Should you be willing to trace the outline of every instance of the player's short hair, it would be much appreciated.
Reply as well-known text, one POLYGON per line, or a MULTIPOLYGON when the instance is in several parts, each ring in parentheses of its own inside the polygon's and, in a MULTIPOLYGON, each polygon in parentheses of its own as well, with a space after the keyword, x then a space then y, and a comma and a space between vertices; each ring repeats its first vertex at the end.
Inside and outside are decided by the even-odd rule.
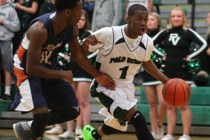
POLYGON ((129 16, 133 16, 134 15, 136 11, 147 11, 148 12, 147 8, 140 4, 134 4, 129 7, 127 15, 129 16))
POLYGON ((62 11, 66 9, 70 9, 76 7, 78 2, 80 2, 80 0, 56 0, 55 2, 55 6, 57 11, 62 11))

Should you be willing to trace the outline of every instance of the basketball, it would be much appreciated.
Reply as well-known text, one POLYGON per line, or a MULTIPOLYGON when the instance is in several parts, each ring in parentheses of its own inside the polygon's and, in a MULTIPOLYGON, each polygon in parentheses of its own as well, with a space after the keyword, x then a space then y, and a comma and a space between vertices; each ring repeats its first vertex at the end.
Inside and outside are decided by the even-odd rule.
POLYGON ((179 78, 175 78, 168 80, 164 85, 162 95, 163 93, 163 97, 167 104, 178 107, 178 106, 182 106, 186 104, 188 101, 191 95, 191 92, 190 87, 187 83, 187 82, 179 78))

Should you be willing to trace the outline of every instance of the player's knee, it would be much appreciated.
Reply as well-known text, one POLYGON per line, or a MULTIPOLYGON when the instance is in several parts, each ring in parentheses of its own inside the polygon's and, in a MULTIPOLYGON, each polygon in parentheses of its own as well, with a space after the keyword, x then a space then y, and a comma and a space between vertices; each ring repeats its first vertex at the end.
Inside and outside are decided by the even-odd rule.
POLYGON ((78 109, 75 108, 69 109, 65 111, 62 112, 64 113, 62 113, 64 117, 68 120, 72 120, 76 119, 79 115, 80 114, 80 110, 78 106, 78 109))
POLYGON ((33 115, 33 122, 35 122, 39 124, 46 124, 48 119, 48 113, 41 113, 33 115))
POLYGON ((48 119, 48 113, 41 113, 33 115, 33 121, 31 127, 31 132, 30 132, 32 140, 33 139, 37 139, 35 138, 43 137, 44 129, 47 123, 48 119))
POLYGON ((113 128, 104 124, 103 123, 101 130, 102 128, 103 133, 107 135, 115 134, 120 132, 120 131, 113 128))
POLYGON ((141 123, 141 125, 146 124, 146 121, 143 115, 140 111, 136 111, 133 115, 130 120, 131 124, 135 125, 138 124, 140 125, 141 123))

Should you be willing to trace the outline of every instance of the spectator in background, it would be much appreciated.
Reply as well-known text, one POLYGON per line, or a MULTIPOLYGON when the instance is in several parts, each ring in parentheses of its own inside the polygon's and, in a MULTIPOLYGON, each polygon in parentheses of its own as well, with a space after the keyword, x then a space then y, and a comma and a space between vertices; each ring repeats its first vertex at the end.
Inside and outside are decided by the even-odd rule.
POLYGON ((30 24, 31 20, 38 16, 38 12, 41 4, 43 1, 44 0, 17 0, 19 1, 15 3, 14 6, 18 11, 19 15, 19 17, 21 24, 21 37, 22 37, 24 33, 25 33, 28 28, 30 24))
POLYGON ((94 6, 95 0, 83 0, 83 9, 88 13, 90 25, 92 23, 92 19, 94 8, 94 6))
MULTIPOLYGON (((162 90, 163 86, 160 81, 158 81, 150 75, 145 71, 143 73, 143 84, 147 100, 150 106, 150 111, 149 111, 151 126, 151 132, 153 136, 155 139, 159 139, 163 137, 164 133, 163 126, 164 119, 166 115, 167 107, 165 102, 163 99, 162 94, 162 90), (157 97, 160 105, 158 110, 158 106, 157 97)), ((147 24, 147 32, 150 37, 153 37, 160 31, 161 21, 159 14, 155 13, 150 13, 149 16, 147 24)), ((161 66, 161 57, 157 58, 159 56, 158 55, 157 53, 156 55, 154 51, 151 58, 156 65, 160 70, 161 66)), ((161 44, 157 47, 161 48, 164 46, 161 44)))
POLYGON ((129 7, 134 4, 140 4, 146 7, 147 8, 149 13, 151 13, 153 10, 153 0, 125 0, 125 11, 124 18, 126 19, 127 14, 126 16, 126 14, 129 7))
POLYGON ((6 102, 10 102, 11 100, 10 98, 11 82, 12 81, 10 73, 12 60, 13 52, 12 43, 12 39, 14 36, 14 32, 18 32, 16 31, 20 30, 20 25, 19 21, 18 16, 14 8, 5 0, 0 0, 0 59, 1 59, 4 72, 5 76, 5 89, 4 96, 3 94, 1 100, 6 102))
MULTIPOLYGON (((201 58, 199 59, 201 59, 200 64, 201 62, 201 69, 205 71, 209 74, 210 74, 210 10, 207 14, 207 19, 206 17, 207 21, 208 27, 206 34, 206 38, 207 44, 208 45, 206 49, 202 54, 201 58)), ((210 86, 210 80, 209 78, 208 86, 210 86)))
POLYGON ((16 33, 14 38, 13 39, 13 44, 14 48, 13 49, 13 53, 16 52, 16 51, 20 44, 20 42, 22 39, 23 35, 26 31, 27 30, 29 25, 30 25, 31 20, 38 16, 38 14, 39 8, 43 0, 14 0, 14 4, 13 2, 12 5, 14 7, 15 7, 18 14, 18 16, 20 20, 20 27, 21 27, 20 31, 16 33))
MULTIPOLYGON (((207 33, 207 37, 208 49, 207 48, 206 52, 208 56, 207 58, 208 62, 207 65, 208 67, 206 71, 207 71, 209 75, 210 73, 210 64, 209 66, 210 62, 210 12, 209 10, 207 17, 208 29, 207 33)), ((208 85, 210 86, 210 78, 209 81, 208 85)))
POLYGON ((39 16, 43 15, 44 14, 52 12, 56 10, 55 5, 55 0, 49 0, 45 2, 40 6, 39 12, 39 16))
POLYGON ((102 28, 102 27, 115 26, 119 25, 121 21, 122 17, 122 0, 96 0, 95 3, 94 7, 94 11, 92 21, 91 31, 95 31, 102 28))
MULTIPOLYGON (((185 80, 189 85, 192 84, 192 74, 191 74, 186 66, 190 59, 196 56, 203 51, 206 47, 206 41, 197 33, 189 27, 188 21, 186 15, 187 14, 182 7, 176 6, 178 7, 173 8, 171 11, 169 19, 169 23, 167 26, 167 28, 159 33, 154 37, 153 36, 154 45, 158 44, 164 41, 165 50, 166 54, 164 54, 156 49, 154 49, 157 53, 161 55, 165 61, 165 66, 163 69, 164 74, 170 78, 181 78, 185 80), (191 53, 190 52, 190 47, 192 43, 198 44, 199 48, 195 52, 191 53)), ((190 140, 190 132, 192 120, 192 116, 190 107, 188 102, 187 104, 180 107, 183 127, 183 135, 177 140, 190 140)), ((165 137, 160 140, 174 140, 173 133, 174 135, 174 130, 176 125, 177 117, 177 108, 173 106, 168 105, 167 108, 167 115, 168 119, 167 126, 167 135, 163 136, 165 137)))

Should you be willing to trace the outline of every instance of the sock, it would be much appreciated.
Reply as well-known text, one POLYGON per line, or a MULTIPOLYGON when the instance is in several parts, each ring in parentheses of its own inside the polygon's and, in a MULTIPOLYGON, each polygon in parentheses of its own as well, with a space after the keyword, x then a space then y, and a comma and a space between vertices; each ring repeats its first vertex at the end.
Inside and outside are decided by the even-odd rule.
POLYGON ((92 132, 93 139, 94 138, 97 140, 101 140, 101 136, 98 134, 97 129, 94 129, 92 132))
POLYGON ((10 96, 11 86, 6 86, 5 89, 5 95, 6 95, 10 96))
POLYGON ((154 139, 149 129, 148 129, 144 116, 140 113, 142 112, 137 111, 137 113, 136 111, 132 117, 131 117, 130 121, 131 123, 134 127, 136 131, 136 133, 138 140, 154 140, 154 139))
POLYGON ((102 126, 102 130, 104 134, 108 135, 120 133, 121 131, 118 130, 111 127, 107 125, 103 124, 102 126))
POLYGON ((31 125, 31 128, 30 132, 32 140, 40 139, 40 138, 42 139, 44 133, 45 125, 46 127, 48 117, 48 113, 41 113, 33 115, 33 121, 31 125))

